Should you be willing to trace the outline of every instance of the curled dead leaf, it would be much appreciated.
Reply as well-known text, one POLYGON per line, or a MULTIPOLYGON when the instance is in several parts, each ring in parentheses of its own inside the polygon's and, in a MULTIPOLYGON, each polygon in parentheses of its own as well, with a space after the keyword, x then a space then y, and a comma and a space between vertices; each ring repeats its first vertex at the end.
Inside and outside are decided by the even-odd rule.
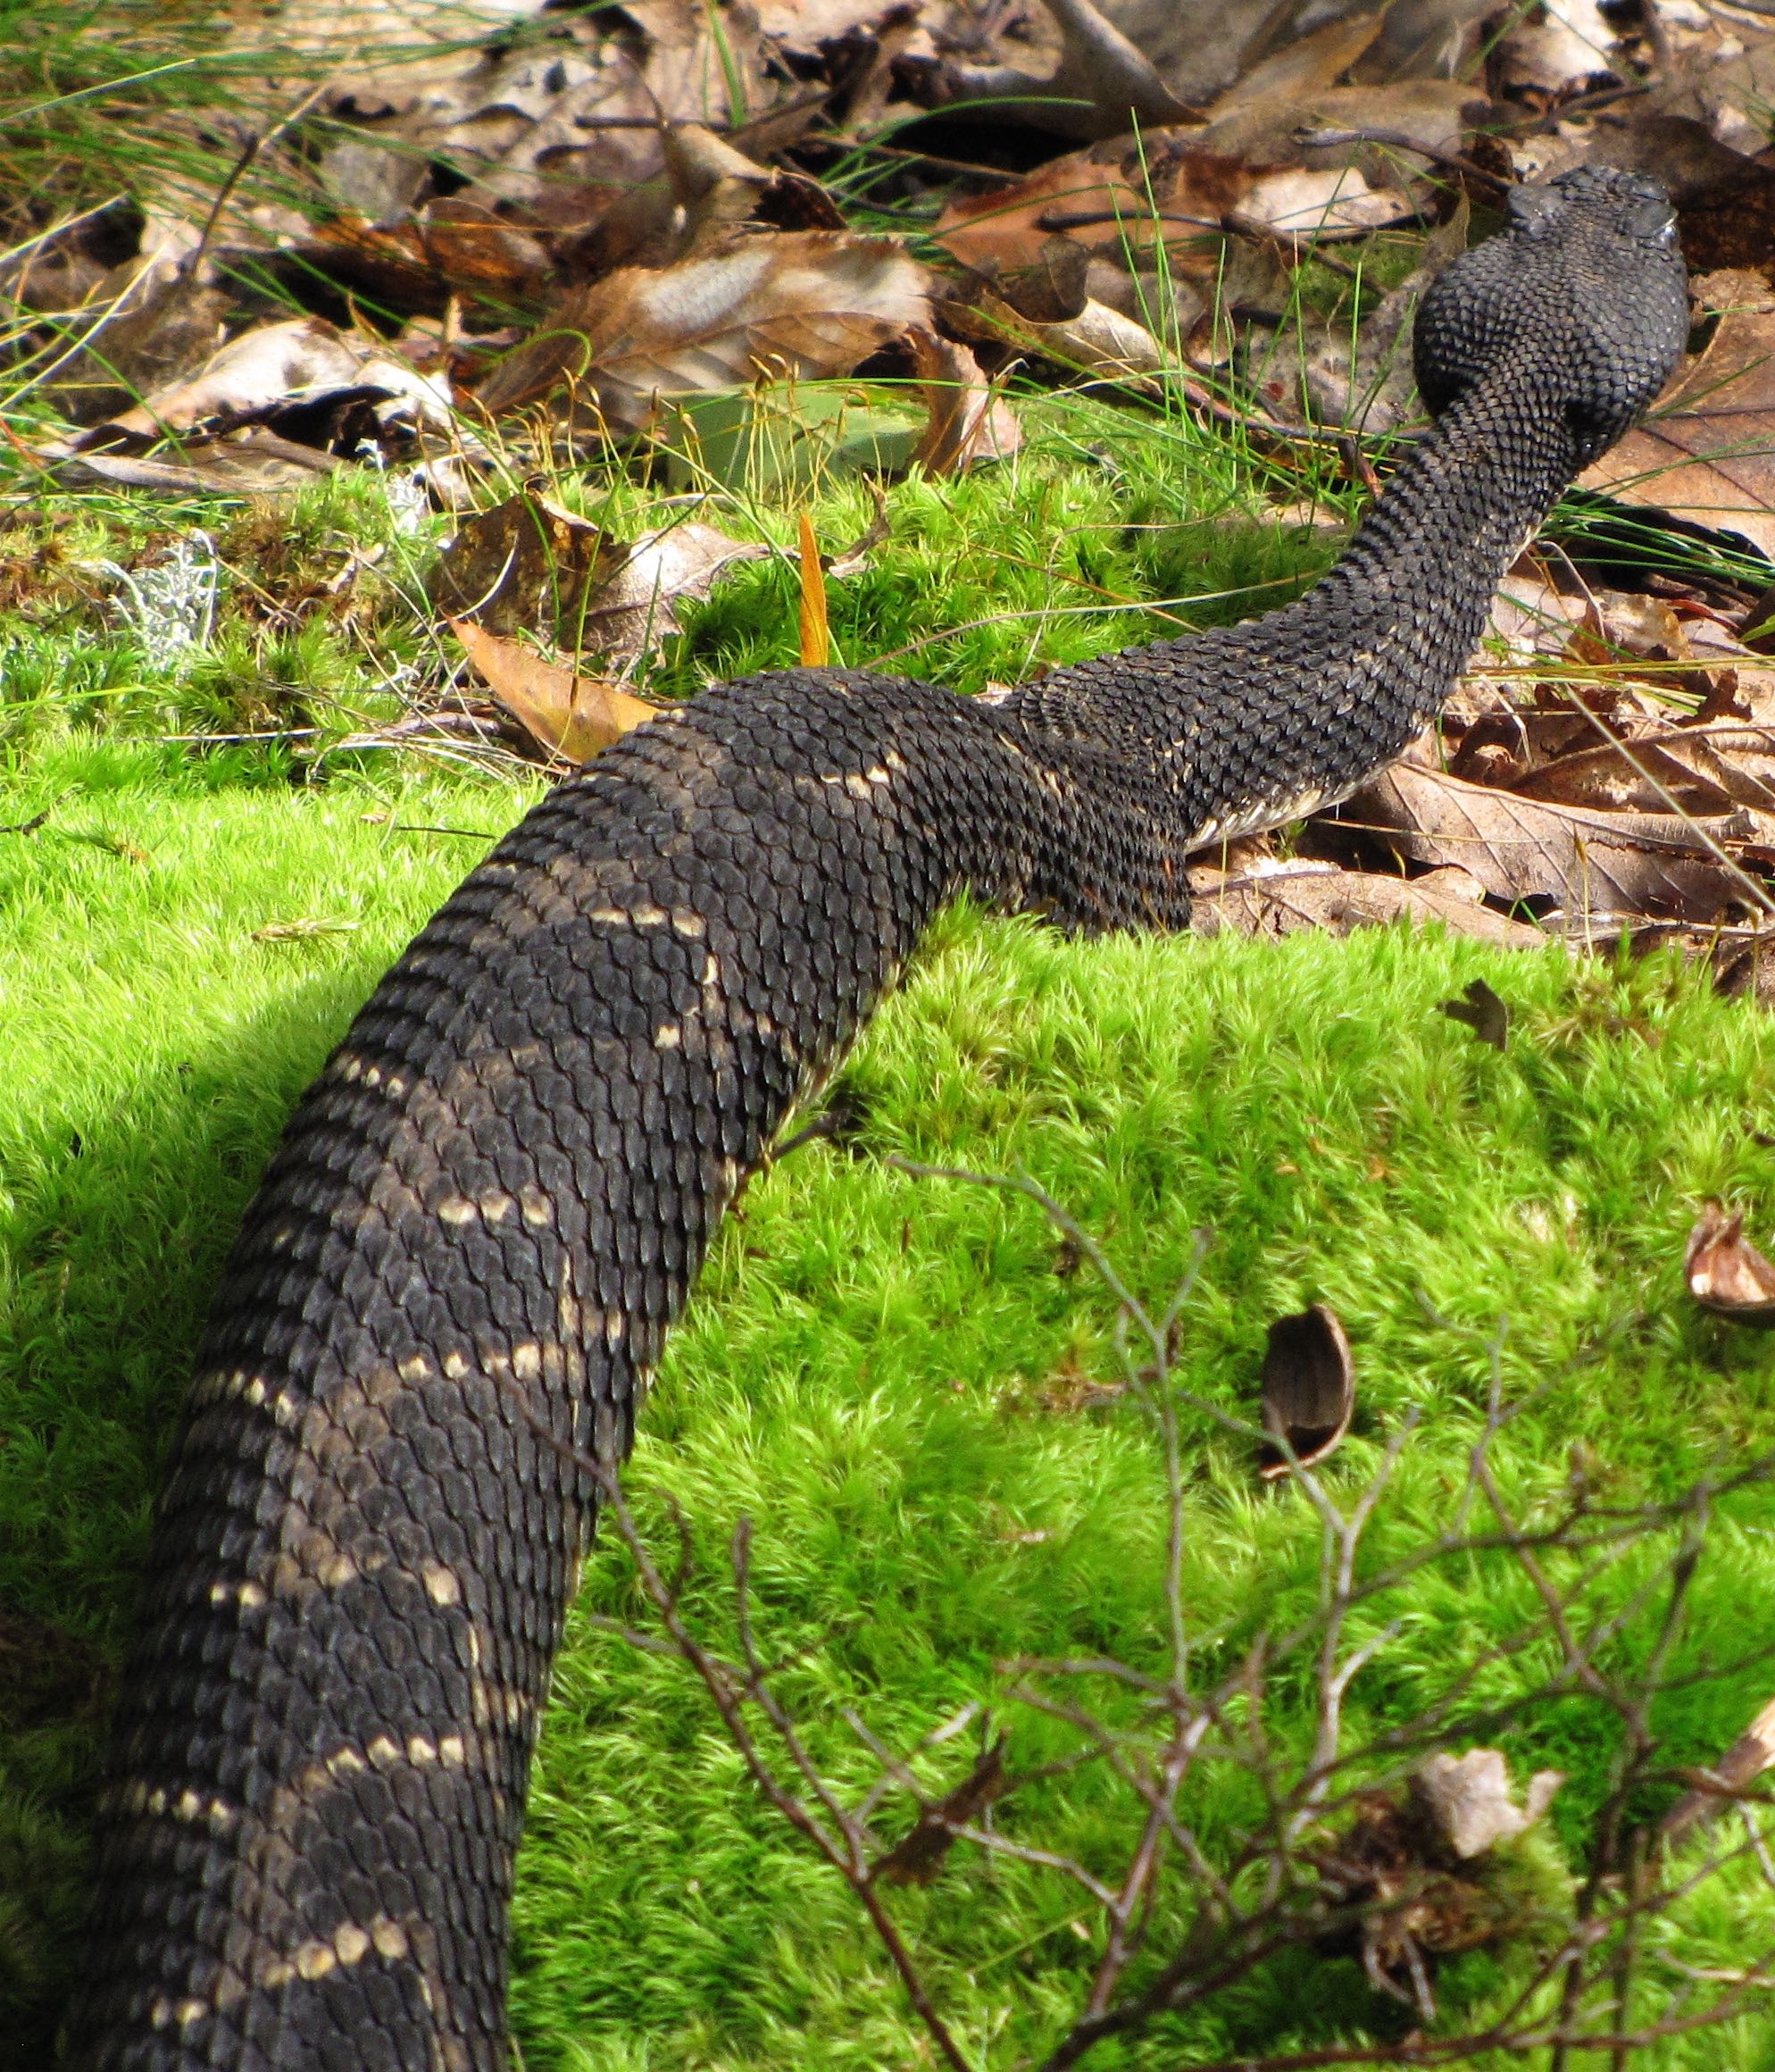
POLYGON ((1505 1759, 1497 1749, 1476 1748, 1458 1758, 1442 1751, 1429 1757, 1411 1778, 1412 1796, 1447 1849, 1459 1859, 1470 1860, 1490 1851, 1499 1842, 1513 1839, 1543 1817, 1565 1777, 1552 1768, 1533 1774, 1520 1805, 1514 1798, 1505 1759))
POLYGON ((995 104, 1004 104, 1013 120, 1071 138, 1122 137, 1134 122, 1147 130, 1195 118, 1196 111, 1167 83, 1144 45, 1150 38, 1136 40, 1090 0, 1046 0, 1046 11, 1059 34, 1057 67, 1046 77, 1005 63, 983 63, 949 55, 921 59, 906 68, 921 101, 933 109, 965 103, 973 120, 990 119, 995 104))
POLYGON ((450 621, 471 620, 490 633, 505 637, 523 631, 572 639, 589 583, 595 583, 600 551, 607 545, 602 529, 538 493, 522 492, 488 510, 467 514, 433 570, 428 587, 432 606, 450 621))
POLYGON ((1319 171, 1299 168, 1262 174, 1254 180, 1237 211, 1240 219, 1286 238, 1319 240, 1351 238, 1412 219, 1415 205, 1403 191, 1395 187, 1372 188, 1354 166, 1319 171))
POLYGON ((609 680, 585 676, 549 662, 515 640, 503 639, 469 619, 451 621, 451 629, 498 701, 549 757, 577 766, 635 727, 655 716, 659 708, 637 698, 609 680))
POLYGON ((1354 1374, 1347 1340, 1337 1315, 1329 1306, 1319 1302, 1302 1313, 1278 1317, 1271 1324, 1261 1382, 1261 1416, 1265 1429, 1286 1441, 1296 1457, 1293 1462, 1279 1445, 1266 1445, 1259 1451, 1260 1472, 1265 1480, 1278 1480, 1292 1473, 1296 1465, 1310 1466, 1326 1458, 1339 1444, 1347 1431, 1354 1404, 1354 1374))
POLYGON ((113 443, 118 433, 151 437, 221 430, 271 420, 282 410, 319 404, 359 390, 396 406, 420 429, 444 436, 453 423, 447 388, 417 372, 379 345, 346 334, 318 317, 305 317, 260 327, 229 341, 189 377, 151 392, 140 404, 96 427, 79 442, 84 447, 113 443))
POLYGON ((1158 372, 1167 365, 1166 354, 1144 323, 1092 298, 1083 298, 1075 312, 1054 321, 1038 321, 1025 315, 988 285, 980 284, 967 305, 953 301, 946 305, 945 315, 954 327, 978 339, 1005 345, 1060 367, 1121 379, 1138 378, 1158 372))
POLYGON ((1708 1200, 1691 1232, 1685 1252, 1685 1277, 1691 1297, 1702 1307, 1732 1320, 1764 1327, 1775 1326, 1775 1266, 1742 1235, 1743 1211, 1729 1213, 1719 1200, 1708 1200))
POLYGON ((1022 431, 1017 416, 987 380, 971 353, 921 326, 909 332, 916 377, 929 413, 929 423, 914 458, 929 474, 959 473, 976 464, 1011 457, 1022 447, 1022 431))
POLYGON ((578 641, 582 650, 625 661, 652 651, 662 640, 681 630, 673 607, 679 603, 705 599, 722 573, 738 563, 768 557, 771 550, 761 543, 742 542, 700 521, 688 520, 641 533, 632 543, 610 542, 600 552, 596 585, 579 614, 578 641))
POLYGON ((1510 948, 1543 948, 1548 939, 1541 931, 1483 905, 1484 888, 1470 873, 1452 865, 1413 879, 1346 869, 1311 859, 1291 859, 1269 871, 1224 873, 1192 870, 1192 932, 1208 936, 1227 930, 1246 936, 1278 937, 1313 927, 1341 936, 1358 927, 1388 925, 1402 922, 1440 923, 1457 933, 1510 948))
POLYGON ((565 298, 535 337, 496 367, 477 394, 483 409, 495 415, 551 397, 566 400, 571 415, 624 433, 646 424, 662 397, 742 386, 762 378, 822 378, 847 373, 880 347, 930 317, 925 271, 896 240, 826 230, 738 238, 725 249, 656 271, 627 267, 565 298))
POLYGON ((712 526, 690 519, 644 533, 632 541, 614 540, 595 524, 532 490, 468 517, 435 569, 429 588, 434 606, 450 621, 471 621, 496 636, 534 633, 579 651, 627 661, 652 651, 680 629, 675 606, 706 597, 722 572, 738 562, 762 557, 771 551, 762 544, 739 542, 712 526))

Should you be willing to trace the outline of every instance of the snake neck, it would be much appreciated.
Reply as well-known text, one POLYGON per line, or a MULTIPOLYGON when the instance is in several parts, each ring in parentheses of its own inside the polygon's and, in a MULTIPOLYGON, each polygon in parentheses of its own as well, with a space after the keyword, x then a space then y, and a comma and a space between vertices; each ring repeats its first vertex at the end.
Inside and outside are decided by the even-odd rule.
POLYGON ((1352 692, 1364 690, 1406 727, 1420 725, 1440 710, 1481 638, 1499 582, 1576 473, 1580 460, 1578 440, 1561 410, 1524 390, 1521 370, 1508 369, 1471 388, 1438 419, 1411 461, 1367 512, 1341 561, 1296 606, 1252 630, 1287 648, 1303 623, 1320 634, 1318 697, 1329 712, 1352 692))
POLYGON ((1000 712, 1029 739, 1096 743, 1166 784, 1182 844, 1192 848, 1276 825, 1343 799, 1395 756, 1442 708, 1480 638, 1499 580, 1578 468, 1579 441, 1531 368, 1508 367, 1473 386, 1447 408, 1363 520, 1340 562, 1299 600, 1256 620, 1055 671, 1007 698, 1000 712))

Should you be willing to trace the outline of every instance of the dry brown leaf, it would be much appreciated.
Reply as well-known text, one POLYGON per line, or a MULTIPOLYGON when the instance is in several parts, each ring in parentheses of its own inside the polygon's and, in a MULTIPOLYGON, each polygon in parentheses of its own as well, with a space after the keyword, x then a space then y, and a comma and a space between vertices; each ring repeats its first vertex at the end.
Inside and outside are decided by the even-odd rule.
POLYGON ((654 716, 659 708, 636 698, 609 680, 585 676, 548 662, 521 643, 499 638, 471 620, 451 620, 451 629, 498 701, 548 756, 577 766, 630 730, 654 716))
MULTIPOLYGON (((1707 816, 1728 814, 1738 801, 1715 773, 1719 757, 1706 756, 1705 744, 1688 741, 1672 727, 1667 743, 1646 738, 1596 745, 1565 754, 1510 781, 1512 795, 1575 808, 1707 816)), ((1775 806, 1775 798, 1758 800, 1765 811, 1775 806)))
POLYGON ((453 426, 447 385, 419 373, 379 342, 348 336, 319 317, 289 320, 248 331, 220 348, 194 375, 153 392, 138 405, 83 435, 82 447, 114 442, 119 434, 146 438, 216 431, 275 418, 279 412, 356 394, 384 398, 389 408, 422 430, 445 437, 453 426))
POLYGON ((715 528, 695 520, 640 534, 633 543, 609 542, 599 553, 595 585, 579 617, 580 648, 625 661, 649 652, 663 639, 680 630, 673 607, 678 602, 705 599, 721 573, 739 562, 766 557, 771 550, 762 544, 738 541, 715 528))
POLYGON ((899 4, 899 0, 757 0, 755 10, 761 33, 770 40, 796 53, 805 61, 817 57, 823 45, 834 42, 854 31, 875 25, 899 4))
POLYGON ((1346 13, 1304 35, 1292 37, 1269 55, 1259 60, 1214 100, 1206 111, 1205 137, 1212 147, 1250 157, 1252 144, 1276 124, 1296 122, 1315 96, 1333 88, 1371 46, 1379 31, 1384 10, 1346 13))
POLYGON ((914 457, 929 475, 959 473, 978 464, 1008 458, 1021 448, 1021 426, 1010 406, 986 380, 972 355, 948 339, 920 327, 911 332, 915 374, 929 414, 928 428, 914 457))
POLYGON ((1607 490, 1624 500, 1745 536, 1766 556, 1775 559, 1775 313, 1759 311, 1726 313, 1707 348, 1687 366, 1652 416, 1581 476, 1582 486, 1607 490))
MULTIPOLYGON (((1197 132, 1172 130, 1144 134, 1137 148, 1125 137, 1051 162, 1021 180, 988 194, 959 197, 947 204, 932 234, 960 263, 986 274, 1019 271, 1040 263, 1046 241, 1056 234, 1120 262, 1125 253, 1149 253, 1154 245, 1220 230, 1226 214, 1241 207, 1254 177, 1239 159, 1206 149, 1196 142, 1197 132)), ((1214 272, 1219 255, 1195 260, 1185 251, 1171 253, 1171 263, 1214 272)))
POLYGON ((1775 1325, 1775 1266, 1742 1236, 1743 1211, 1728 1214, 1721 1203, 1709 1199, 1691 1232, 1685 1251, 1685 1279, 1692 1298, 1704 1308, 1735 1320, 1765 1326, 1775 1325))
POLYGON ((280 439, 261 427, 252 427, 225 438, 186 446, 179 463, 130 454, 45 447, 31 456, 69 488, 96 482, 164 491, 276 496, 297 489, 343 464, 335 455, 280 439))
POLYGON ((454 196, 432 201, 421 214, 381 225, 353 212, 344 211, 324 222, 299 249, 304 258, 332 278, 360 287, 384 304, 408 312, 441 314, 454 297, 481 298, 498 311, 537 306, 554 271, 549 252, 536 236, 497 217, 490 207, 454 196))
POLYGON ((645 425, 661 397, 742 386, 762 378, 844 375, 881 346, 930 318, 925 270, 894 239, 818 231, 743 238, 720 254, 686 260, 659 272, 628 267, 568 297, 535 337, 495 370, 478 393, 481 405, 495 415, 569 390, 576 405, 620 432, 645 425))
POLYGON ((607 545, 602 529, 538 493, 521 493, 485 512, 470 514, 440 556, 427 588, 431 604, 451 621, 471 618, 493 635, 508 636, 522 631, 577 642, 579 616, 589 584, 596 583, 600 553, 607 545))
POLYGON ((299 0, 280 0, 262 13, 241 8, 236 29, 273 63, 297 53, 337 63, 339 52, 363 53, 348 74, 339 74, 341 87, 371 106, 410 104, 425 89, 475 69, 479 58, 471 42, 477 33, 491 37, 537 12, 537 0, 340 0, 322 10, 299 0))
POLYGON ((1408 880, 1316 863, 1285 864, 1262 875, 1232 873, 1217 884, 1214 874, 1192 869, 1191 882, 1196 894, 1190 925, 1194 932, 1212 935, 1223 931, 1270 939, 1312 928, 1343 936, 1356 927, 1389 925, 1399 922, 1439 923, 1457 933, 1512 948, 1545 947, 1548 938, 1538 929, 1480 905, 1484 890, 1468 873, 1450 867, 1408 880))
POLYGON ((596 525, 535 492, 526 492, 465 518, 455 539, 441 556, 429 585, 433 607, 453 621, 471 619, 496 636, 534 632, 578 649, 627 660, 648 652, 679 629, 675 603, 705 598, 721 572, 735 563, 766 556, 768 547, 734 539, 713 527, 692 520, 644 533, 632 542, 612 539, 596 525))
POLYGON ((1409 197, 1396 187, 1372 188, 1359 170, 1351 166, 1321 171, 1296 168, 1262 174, 1254 180, 1238 210, 1238 219, 1289 239, 1322 241, 1353 238, 1412 219, 1416 212, 1409 197))
POLYGON ((1613 67, 1616 31, 1604 18, 1597 0, 1548 0, 1528 13, 1516 15, 1493 53, 1492 71, 1502 95, 1540 110, 1579 93, 1618 83, 1613 67))
POLYGON ((788 83, 771 77, 756 21, 749 8, 684 4, 684 0, 625 0, 622 12, 642 28, 650 44, 642 68, 646 87, 660 113, 674 121, 692 121, 718 129, 737 128, 769 107, 788 83))
POLYGON ((1354 1407, 1354 1374, 1347 1339, 1335 1311, 1320 1302, 1301 1313, 1279 1317, 1271 1322, 1261 1381, 1261 1418, 1265 1429, 1293 1450, 1293 1461, 1279 1444, 1260 1449, 1260 1474, 1267 1480, 1278 1480, 1294 1472, 1295 1466, 1311 1466, 1328 1458, 1346 1435, 1354 1407))
POLYGON ((1090 0, 1046 0, 1046 11, 1058 32, 1059 48, 1054 70, 1044 74, 1027 69, 1027 63, 980 63, 970 56, 921 54, 903 68, 921 104, 933 108, 965 103, 970 121, 993 120, 996 104, 1006 104, 1012 121, 1065 138, 1085 139, 1123 136, 1136 124, 1146 129, 1193 119, 1198 112, 1167 84, 1143 45, 1138 5, 1111 0, 1101 9, 1090 0))
POLYGON ((1742 839, 1755 830, 1750 815, 1740 812, 1712 821, 1686 821, 1675 815, 1579 810, 1524 798, 1432 770, 1401 763, 1362 788, 1336 815, 1342 823, 1377 831, 1404 858, 1431 865, 1459 865, 1480 880, 1489 896, 1508 902, 1550 898, 1556 901, 1568 928, 1632 915, 1712 921, 1745 897, 1743 878, 1712 858, 1707 846, 1742 839))
POLYGON ((1775 725, 1775 663, 1763 649, 1765 637, 1755 631, 1771 617, 1766 604, 1754 606, 1745 622, 1753 636, 1753 645, 1709 620, 1691 620, 1684 629, 1691 657, 1706 673, 1711 687, 1708 698, 1696 716, 1701 725, 1733 718, 1775 725))
POLYGON ((1144 324, 1101 303, 1086 297, 1065 316, 1043 322, 1023 314, 1012 301, 979 282, 964 301, 954 297, 945 302, 943 314, 951 327, 979 341, 1005 345, 1060 367, 1119 379, 1138 379, 1161 371, 1169 363, 1161 346, 1144 324))
POLYGON ((1562 594, 1538 566, 1519 564, 1507 577, 1494 599, 1481 648, 1489 656, 1522 665, 1566 652, 1573 627, 1584 617, 1586 599, 1562 594))
MULTIPOLYGON (((1733 804, 1762 816, 1775 815, 1775 730, 1767 724, 1742 724, 1728 720, 1684 728, 1670 751, 1711 779, 1733 804)), ((1761 829, 1754 839, 1764 841, 1761 829)))
POLYGON ((1413 160, 1396 147, 1345 144, 1327 146, 1313 143, 1314 133, 1379 130, 1437 150, 1457 149, 1490 105, 1483 91, 1455 79, 1393 79, 1376 84, 1322 87, 1288 102, 1266 102, 1212 121, 1200 134, 1204 146, 1234 154, 1254 165, 1301 163, 1318 171, 1355 163, 1375 185, 1409 179, 1413 160))

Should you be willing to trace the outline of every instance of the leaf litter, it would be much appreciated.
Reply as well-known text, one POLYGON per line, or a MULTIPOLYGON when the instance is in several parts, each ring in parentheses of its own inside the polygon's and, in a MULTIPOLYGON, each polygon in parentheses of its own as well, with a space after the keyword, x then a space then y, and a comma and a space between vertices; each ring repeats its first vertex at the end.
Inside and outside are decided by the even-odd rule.
MULTIPOLYGON (((605 732, 691 602, 769 547, 736 539, 699 508, 723 495, 805 496, 829 477, 997 465, 1020 450, 1019 397, 1054 384, 1109 388, 1132 411, 1180 405, 1262 455, 1287 499, 1332 463, 1372 490, 1419 421, 1409 379, 1411 318, 1423 285, 1495 215, 1503 185, 1594 160, 1643 168, 1669 183, 1696 272, 1696 350, 1648 422, 1591 472, 1585 515, 1515 571, 1467 681, 1437 730, 1353 798, 1297 829, 1197 860, 1198 926, 1267 932, 1429 920, 1496 941, 1668 940, 1715 959, 1721 984, 1765 997, 1747 946, 1775 914, 1775 160, 1762 127, 1775 94, 1775 27, 1662 0, 1630 10, 1561 0, 1504 22, 1433 0, 1285 11, 1246 1, 1055 0, 982 14, 962 0, 649 1, 580 13, 506 0, 429 12, 364 0, 330 21, 288 6, 237 26, 267 60, 220 125, 238 155, 207 193, 182 172, 145 171, 129 218, 57 191, 0 196, 13 243, 0 269, 43 414, 7 439, 45 477, 145 495, 209 490, 279 497, 324 475, 366 467, 456 524, 424 589, 531 754, 572 760, 605 732), (681 510, 640 528, 579 517, 551 488, 563 464, 595 482, 662 469, 681 510)), ((842 582, 879 543, 879 531, 818 577, 842 582)), ((169 139, 200 138, 197 116, 171 109, 169 139)))

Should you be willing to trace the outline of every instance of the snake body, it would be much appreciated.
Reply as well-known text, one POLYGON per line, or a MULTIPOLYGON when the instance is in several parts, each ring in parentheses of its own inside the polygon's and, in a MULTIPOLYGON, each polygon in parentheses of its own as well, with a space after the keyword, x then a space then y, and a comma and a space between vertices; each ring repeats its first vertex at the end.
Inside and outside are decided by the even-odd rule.
POLYGON ((1416 364, 1436 424, 1328 575, 1301 601, 1256 622, 1059 671, 992 706, 899 678, 833 667, 719 685, 629 735, 544 800, 462 884, 379 986, 289 1124, 228 1260, 157 1514, 140 1634, 125 1673, 80 1994, 67 2024, 68 2062, 86 2072, 489 2072, 510 2064, 504 2010, 508 1901, 538 1714, 595 1508, 593 1486, 544 1433, 613 1464, 721 1215, 790 1109, 836 1061, 942 904, 962 891, 1079 930, 1176 927, 1188 917, 1185 856, 1203 843, 1347 795, 1438 710, 1477 640, 1500 574, 1574 472, 1633 422, 1680 355, 1688 310, 1668 205, 1644 180, 1594 171, 1516 192, 1504 231, 1443 273, 1419 313, 1416 364))

